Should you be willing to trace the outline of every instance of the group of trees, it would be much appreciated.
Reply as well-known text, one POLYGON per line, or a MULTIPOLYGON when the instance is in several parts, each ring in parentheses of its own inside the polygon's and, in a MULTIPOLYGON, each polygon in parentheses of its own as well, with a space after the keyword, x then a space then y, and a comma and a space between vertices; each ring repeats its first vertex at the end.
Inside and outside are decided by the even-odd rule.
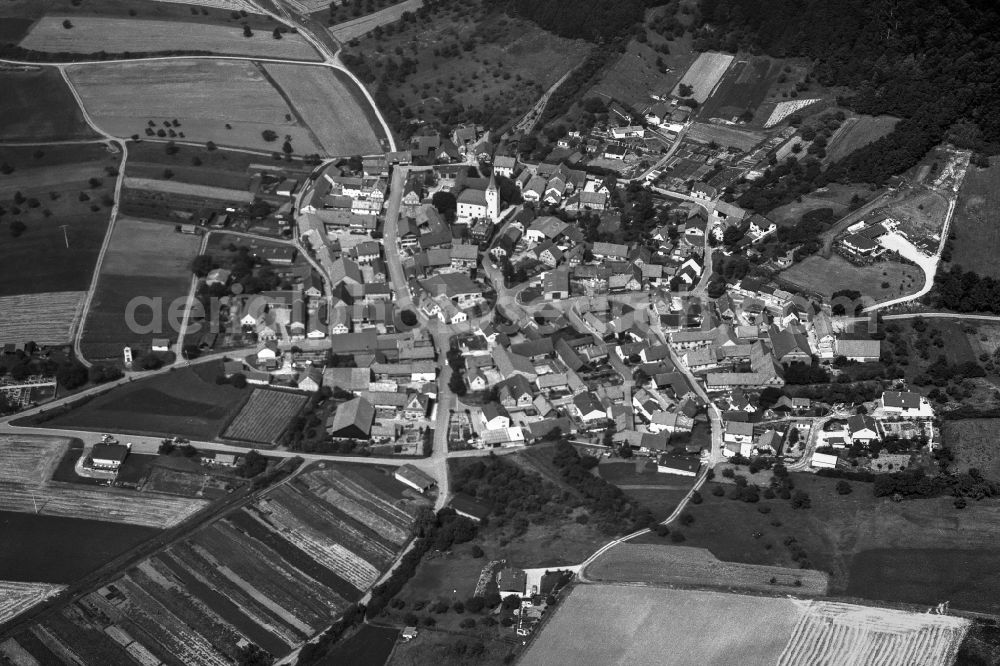
POLYGON ((920 469, 912 471, 907 471, 876 476, 874 483, 874 493, 876 497, 899 496, 906 498, 929 498, 949 494, 957 498, 978 500, 1000 495, 1000 485, 983 477, 977 469, 970 469, 967 473, 951 474, 939 474, 935 476, 928 476, 920 469))
POLYGON ((991 276, 981 276, 971 271, 963 271, 959 265, 954 265, 947 271, 938 270, 935 278, 934 289, 924 298, 930 306, 961 312, 980 312, 1000 314, 1000 281, 991 276))

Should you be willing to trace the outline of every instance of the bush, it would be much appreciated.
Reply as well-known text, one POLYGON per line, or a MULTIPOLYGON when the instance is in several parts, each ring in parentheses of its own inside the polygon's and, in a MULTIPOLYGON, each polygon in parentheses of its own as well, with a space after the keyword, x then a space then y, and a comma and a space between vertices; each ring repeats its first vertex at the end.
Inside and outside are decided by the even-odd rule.
POLYGON ((838 494, 842 495, 846 495, 852 493, 852 488, 850 484, 845 480, 839 480, 835 487, 838 494))
MULTIPOLYGON (((712 494, 717 497, 721 497, 725 495, 725 489, 720 485, 715 485, 712 490, 712 494)), ((773 497, 773 492, 772 495, 773 497)))
POLYGON ((694 491, 692 494, 690 499, 691 503, 696 505, 703 503, 703 498, 699 491, 694 491))
POLYGON ((475 596, 468 599, 465 603, 465 609, 473 613, 477 613, 483 610, 485 606, 485 601, 483 597, 475 596))
POLYGON ((480 558, 484 556, 484 552, 481 547, 477 545, 473 545, 470 551, 470 555, 474 558, 480 558))
POLYGON ((689 513, 685 512, 680 515, 680 523, 685 526, 689 526, 695 522, 694 516, 689 513))
POLYGON ((677 543, 685 542, 686 538, 680 531, 673 531, 670 536, 672 542, 677 543))

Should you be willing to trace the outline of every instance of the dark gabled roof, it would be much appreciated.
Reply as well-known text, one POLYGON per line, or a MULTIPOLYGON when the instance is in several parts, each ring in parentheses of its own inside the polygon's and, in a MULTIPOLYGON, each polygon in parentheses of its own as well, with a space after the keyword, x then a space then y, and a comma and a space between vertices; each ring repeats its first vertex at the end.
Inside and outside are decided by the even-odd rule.
POLYGON ((455 493, 448 504, 461 513, 473 516, 481 521, 487 518, 490 513, 490 508, 478 501, 473 497, 465 493, 455 493))

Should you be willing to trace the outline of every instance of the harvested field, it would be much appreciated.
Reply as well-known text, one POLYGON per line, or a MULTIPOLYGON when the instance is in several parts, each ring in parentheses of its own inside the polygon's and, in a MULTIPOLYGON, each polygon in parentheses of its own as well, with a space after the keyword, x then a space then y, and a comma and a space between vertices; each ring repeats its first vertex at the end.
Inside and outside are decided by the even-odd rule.
POLYGON ((856 150, 867 145, 892 132, 899 119, 892 116, 871 116, 863 115, 846 119, 841 129, 837 131, 827 146, 827 161, 839 161, 856 150))
POLYGON ((856 290, 878 302, 883 300, 917 292, 923 286, 924 278, 922 270, 914 265, 885 261, 859 267, 836 255, 826 259, 818 255, 813 255, 781 272, 780 277, 808 291, 829 297, 836 291, 847 289, 856 290))
POLYGON ((29 484, 42 484, 49 479, 66 451, 71 440, 59 437, 0 435, 0 481, 29 484))
POLYGON ((706 143, 715 142, 721 146, 735 148, 748 153, 753 147, 762 142, 764 138, 762 134, 720 125, 701 123, 696 123, 691 126, 686 136, 695 141, 706 143))
POLYGON ((319 56, 301 35, 287 33, 281 40, 276 40, 269 31, 254 32, 252 37, 246 38, 240 25, 224 26, 199 23, 87 16, 62 16, 48 15, 39 20, 19 45, 24 48, 38 51, 58 53, 146 53, 184 50, 229 55, 251 56, 319 61, 319 56), (63 25, 64 20, 71 20, 72 28, 67 30, 63 25))
POLYGON ((346 42, 364 35, 373 30, 378 26, 382 26, 399 20, 404 12, 414 12, 422 6, 424 0, 404 0, 404 1, 368 15, 338 24, 330 28, 330 32, 337 41, 346 42))
POLYGON ((604 582, 643 582, 742 589, 770 592, 797 592, 820 595, 827 594, 829 575, 818 571, 736 563, 719 561, 708 549, 666 545, 624 543, 613 547, 588 566, 585 573, 586 578, 604 582))
POLYGON ((269 63, 263 67, 272 80, 288 99, 304 125, 310 129, 315 141, 321 145, 327 155, 349 156, 359 154, 371 154, 380 152, 379 138, 383 132, 367 101, 355 84, 341 73, 326 67, 306 67, 297 65, 269 63))
MULTIPOLYGON (((0 141, 13 142, 66 140, 97 138, 96 133, 87 125, 79 108, 58 70, 52 67, 0 71, 0 89, 5 90, 0 102, 0 141)), ((1 24, 11 19, 3 18, 1 24)))
POLYGON ((806 614, 807 606, 804 602, 783 598, 753 597, 713 592, 616 585, 577 585, 561 604, 518 662, 524 666, 539 666, 559 663, 580 666, 604 666, 608 664, 662 665, 715 664, 731 663, 736 654, 740 664, 770 666, 776 662, 798 622, 806 614), (601 641, 585 640, 600 635, 601 641))
POLYGON ((918 190, 890 204, 886 209, 890 217, 899 222, 899 230, 914 241, 926 238, 940 237, 949 207, 948 200, 941 194, 932 190, 918 190))
POLYGON ((973 271, 983 276, 1000 277, 1000 263, 996 260, 1000 247, 1000 226, 997 222, 997 216, 1000 211, 1000 160, 993 158, 990 167, 985 169, 970 165, 962 185, 954 213, 954 219, 951 230, 956 236, 953 245, 952 261, 968 271, 973 271))
POLYGON ((177 119, 180 124, 176 128, 189 141, 214 141, 217 145, 246 147, 260 150, 281 151, 281 140, 265 141, 261 133, 271 129, 279 138, 289 135, 296 154, 322 153, 322 147, 315 143, 308 130, 296 121, 293 110, 275 89, 256 63, 221 59, 215 60, 176 60, 115 63, 75 66, 67 70, 94 122, 107 132, 119 136, 144 135, 149 121, 162 125, 164 119, 177 119))
POLYGON ((210 7, 228 10, 240 10, 250 12, 254 12, 259 11, 256 6, 246 0, 155 0, 161 2, 166 2, 176 4, 184 4, 210 7))
MULTIPOLYGON (((15 617, 29 608, 61 591, 66 586, 40 583, 4 581, 0 579, 0 625, 15 617)), ((0 643, 0 652, 4 651, 0 643)))
POLYGON ((76 518, 100 516, 102 521, 158 528, 172 527, 193 515, 206 506, 207 502, 200 500, 143 494, 108 488, 97 489, 79 485, 70 487, 54 486, 43 486, 28 492, 27 485, 6 483, 0 489, 0 511, 36 513, 40 515, 76 518))
POLYGON ((962 618, 866 607, 839 603, 814 601, 800 619, 787 645, 776 663, 780 666, 823 664, 882 664, 889 666, 933 665, 954 663, 960 645, 969 628, 970 621, 962 618))
POLYGON ((717 53, 707 52, 700 54, 693 64, 689 67, 679 82, 678 87, 674 89, 673 94, 679 96, 679 86, 683 84, 691 86, 693 90, 691 97, 700 104, 705 102, 713 92, 734 59, 732 55, 717 53))
POLYGON ((291 421, 299 412, 308 399, 308 395, 278 390, 256 389, 222 435, 223 439, 230 439, 268 445, 273 445, 289 425, 291 421))
POLYGON ((123 185, 128 188, 139 189, 174 194, 179 194, 247 204, 251 203, 253 198, 249 191, 232 189, 168 180, 132 177, 125 177, 123 185))
POLYGON ((57 345, 66 343, 72 340, 74 330, 78 322, 86 292, 71 291, 20 295, 0 297, 0 311, 5 315, 0 321, 0 340, 13 342, 32 341, 40 345, 57 345))
POLYGON ((249 390, 217 385, 214 381, 215 373, 221 373, 221 361, 185 368, 124 384, 46 422, 47 426, 104 432, 113 424, 116 432, 170 436, 184 436, 197 441, 211 441, 240 409, 249 395, 249 390))
POLYGON ((136 275, 169 278, 181 275, 186 279, 190 260, 198 250, 199 238, 191 235, 177 233, 171 225, 126 218, 120 218, 117 223, 102 265, 102 276, 106 274, 123 277, 136 275))

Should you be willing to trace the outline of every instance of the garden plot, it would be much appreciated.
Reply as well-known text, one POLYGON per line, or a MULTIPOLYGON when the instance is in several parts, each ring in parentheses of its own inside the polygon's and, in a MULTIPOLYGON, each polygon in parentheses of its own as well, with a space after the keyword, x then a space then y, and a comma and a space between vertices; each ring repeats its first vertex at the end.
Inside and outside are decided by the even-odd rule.
POLYGON ((269 445, 274 445, 291 421, 299 412, 309 398, 304 394, 278 390, 258 389, 251 394, 249 399, 223 434, 222 438, 269 445))
POLYGON ((32 341, 40 345, 59 345, 70 341, 80 316, 86 292, 78 291, 54 292, 0 297, 0 312, 5 313, 0 320, 0 341, 32 341))
POLYGON ((154 0, 160 2, 167 2, 173 4, 180 4, 212 7, 220 9, 235 11, 259 12, 259 9, 254 5, 246 0, 154 0))
POLYGON ((688 69, 672 93, 679 97, 680 85, 687 85, 692 87, 693 91, 691 95, 699 104, 704 103, 713 92, 735 57, 727 54, 709 52, 700 54, 697 59, 688 69))
POLYGON ((721 125, 702 123, 693 123, 688 132, 687 137, 695 141, 706 143, 715 142, 721 146, 734 148, 747 152, 764 140, 764 134, 729 127, 721 125))
POLYGON ((263 66, 274 82, 287 96, 299 116, 328 155, 346 156, 381 152, 378 137, 382 135, 381 127, 367 110, 370 105, 353 82, 331 68, 269 63, 263 66))
POLYGON ((208 504, 204 501, 192 499, 151 495, 107 488, 98 490, 83 486, 42 486, 31 489, 27 484, 3 483, 0 487, 0 511, 11 511, 73 518, 92 519, 97 516, 102 521, 161 528, 172 527, 198 512, 208 504))
POLYGON ((196 51, 213 54, 268 57, 314 61, 321 59, 313 48, 300 34, 285 33, 282 39, 275 40, 270 31, 258 30, 246 38, 241 25, 224 26, 200 23, 137 19, 129 17, 78 16, 46 16, 39 20, 19 45, 24 48, 37 51, 57 53, 152 53, 184 51, 196 51), (68 21, 72 27, 68 29, 63 24, 68 21))
POLYGON ((33 606, 58 593, 66 586, 41 583, 31 583, 7 581, 0 581, 0 624, 4 623, 33 606))
POLYGON ((254 62, 220 59, 214 60, 198 59, 113 63, 73 66, 67 70, 88 112, 96 124, 109 133, 120 136, 144 135, 149 121, 179 120, 176 130, 184 133, 184 140, 203 141, 211 140, 220 145, 237 146, 281 152, 283 136, 289 136, 295 152, 305 154, 322 152, 306 128, 296 122, 293 111, 254 62), (262 137, 265 130, 274 131, 279 139, 269 142, 262 137))

